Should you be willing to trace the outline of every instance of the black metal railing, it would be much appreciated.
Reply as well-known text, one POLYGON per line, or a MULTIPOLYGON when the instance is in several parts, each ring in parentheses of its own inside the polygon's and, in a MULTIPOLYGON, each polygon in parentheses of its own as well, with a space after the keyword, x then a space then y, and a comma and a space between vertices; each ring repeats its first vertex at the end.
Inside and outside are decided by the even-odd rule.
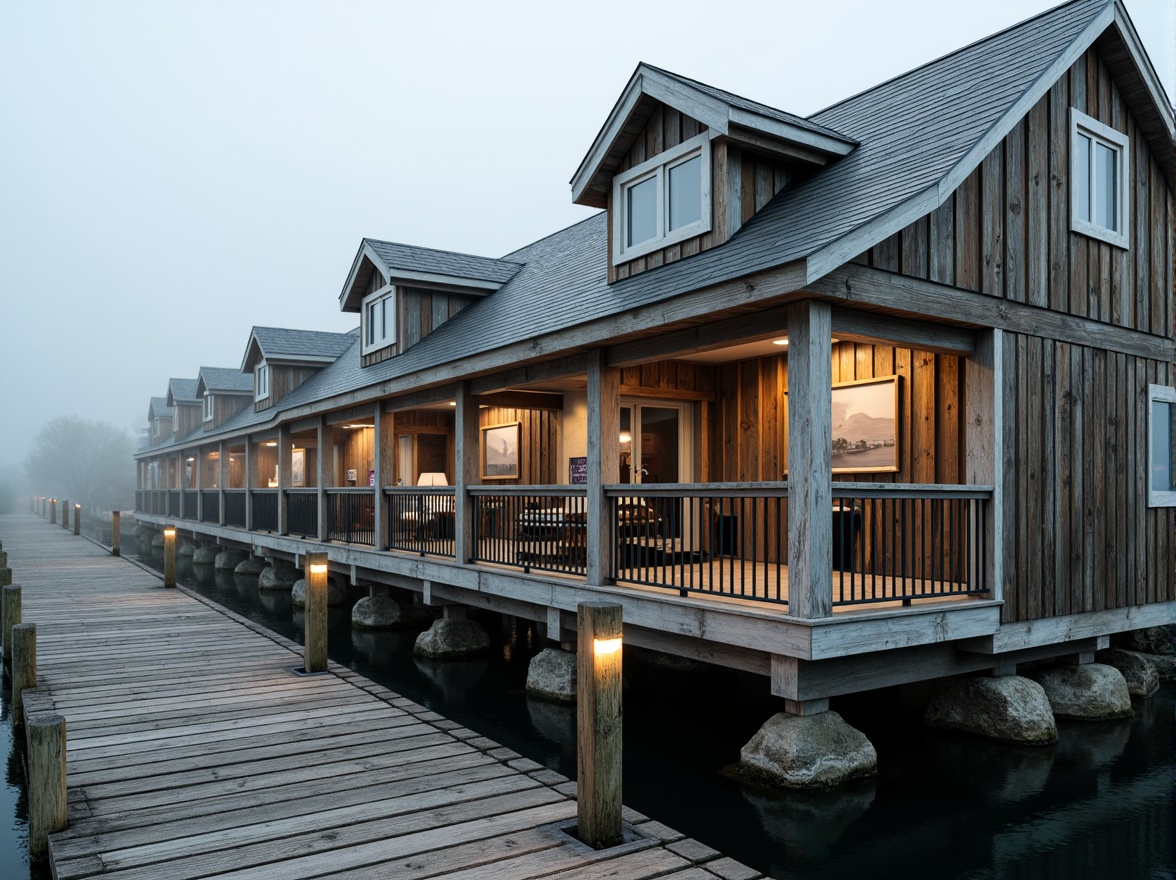
POLYGON ((398 487, 385 489, 386 533, 387 546, 391 549, 419 554, 454 557, 455 551, 455 496, 453 487, 398 487))
POLYGON ((150 512, 156 515, 167 515, 167 490, 158 489, 151 491, 150 512))
POLYGON ((327 540, 369 545, 374 546, 374 508, 375 490, 367 488, 359 489, 327 489, 327 540))
POLYGON ((224 502, 224 525, 242 528, 246 528, 246 489, 226 489, 223 494, 224 502))
POLYGON ((252 489, 252 509, 253 517, 252 530, 277 533, 279 529, 279 489, 252 489))
POLYGON ((202 509, 200 519, 201 522, 210 523, 220 523, 220 494, 219 490, 211 490, 205 489, 200 491, 202 509))
POLYGON ((524 572, 538 570, 584 576, 587 570, 586 494, 584 488, 572 486, 521 486, 517 487, 472 487, 474 526, 473 561, 498 564, 522 568, 524 572))
POLYGON ((181 490, 177 489, 168 489, 166 505, 167 503, 166 515, 179 518, 182 514, 182 509, 181 490))
POLYGON ((182 495, 182 518, 186 520, 190 520, 194 521, 198 519, 198 490, 183 490, 182 495))
POLYGON ((288 489, 287 494, 287 511, 286 534, 314 539, 318 538, 318 494, 317 489, 288 489))
MULTIPOLYGON (((147 513, 145 506, 146 490, 137 489, 135 492, 135 512, 147 513)), ((36 505, 36 511, 43 514, 43 508, 44 498, 39 497, 35 499, 36 505)))

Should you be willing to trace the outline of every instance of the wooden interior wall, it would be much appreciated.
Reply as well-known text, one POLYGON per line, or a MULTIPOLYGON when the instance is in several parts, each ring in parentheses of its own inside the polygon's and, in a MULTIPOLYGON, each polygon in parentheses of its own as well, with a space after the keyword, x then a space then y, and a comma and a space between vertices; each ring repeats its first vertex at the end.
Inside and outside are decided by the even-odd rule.
POLYGON ((359 487, 369 487, 369 473, 374 467, 374 428, 356 428, 328 427, 327 432, 331 449, 327 473, 333 472, 333 486, 340 487, 352 486, 359 487), (356 470, 356 479, 352 484, 347 481, 347 471, 352 469, 356 470))
POLYGON ((265 441, 253 443, 252 458, 256 464, 251 488, 270 488, 270 482, 275 476, 278 463, 278 452, 276 446, 268 446, 265 441))
POLYGON ((485 427, 514 422, 520 422, 520 479, 484 481, 494 485, 551 485, 566 481, 566 463, 561 463, 556 453, 561 447, 562 412, 551 410, 519 409, 494 406, 479 410, 479 426, 485 427))
POLYGON ((318 457, 317 438, 317 431, 310 431, 290 435, 291 453, 296 449, 304 450, 304 462, 303 483, 298 488, 313 488, 317 486, 318 457))
POLYGON ((1005 549, 1004 620, 1023 620, 1176 600, 1173 535, 1176 518, 1171 508, 1147 508, 1147 384, 1172 385, 1176 373, 1170 365, 1088 347, 1020 335, 1005 334, 1004 374, 1016 378, 1004 387, 1005 549))
POLYGON ((942 206, 856 258, 856 262, 1167 337, 1172 334, 1172 247, 1173 193, 1096 49, 1091 49, 1044 96, 942 206), (1070 106, 1126 134, 1130 139, 1130 247, 1126 250, 1070 231, 1070 106))
MULTIPOLYGON (((784 163, 737 148, 720 139, 711 143, 711 182, 712 228, 709 232, 614 266, 612 262, 612 228, 609 224, 609 283, 701 252, 723 243, 745 222, 771 199, 790 180, 791 172, 784 163)), ((618 169, 619 174, 707 130, 704 124, 668 106, 658 106, 646 124, 643 137, 637 139, 618 169)), ((614 209, 609 195, 609 214, 614 209)))
POLYGON ((383 423, 384 456, 387 463, 382 478, 386 485, 393 485, 400 470, 398 435, 414 434, 414 461, 407 471, 414 471, 414 479, 421 472, 445 472, 450 486, 455 484, 455 417, 453 411, 431 410, 409 410, 386 414, 383 423), (440 441, 432 441, 436 436, 440 441))
MULTIPOLYGON (((218 451, 200 453, 200 488, 219 488, 220 466, 220 457, 218 451)), ((196 462, 192 462, 193 480, 195 480, 195 472, 196 462)), ((186 460, 182 463, 186 466, 186 460)))
POLYGON ((245 488, 245 451, 243 447, 227 450, 226 454, 229 456, 229 481, 228 488, 245 488))

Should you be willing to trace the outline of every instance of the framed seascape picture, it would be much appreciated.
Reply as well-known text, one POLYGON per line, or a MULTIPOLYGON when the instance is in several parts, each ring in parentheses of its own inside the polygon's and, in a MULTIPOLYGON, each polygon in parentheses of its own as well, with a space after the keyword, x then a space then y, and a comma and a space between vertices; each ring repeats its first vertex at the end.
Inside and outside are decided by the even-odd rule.
POLYGON ((292 487, 305 487, 305 458, 306 456, 305 449, 292 449, 291 462, 291 483, 292 487))
POLYGON ((898 471, 898 375, 833 385, 832 391, 832 427, 831 464, 833 473, 873 473, 898 471))
POLYGON ((481 476, 482 480, 507 479, 516 479, 520 478, 519 442, 520 422, 513 422, 481 428, 481 476))

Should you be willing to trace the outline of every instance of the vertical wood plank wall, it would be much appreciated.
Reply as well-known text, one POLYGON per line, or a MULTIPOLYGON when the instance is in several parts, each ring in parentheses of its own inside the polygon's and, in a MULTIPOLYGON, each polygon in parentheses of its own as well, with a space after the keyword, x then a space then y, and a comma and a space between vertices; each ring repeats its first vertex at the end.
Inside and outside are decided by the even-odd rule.
POLYGON ((254 406, 255 411, 259 411, 273 407, 278 402, 318 371, 319 367, 306 367, 283 365, 270 365, 270 395, 262 401, 255 401, 254 406))
POLYGON ((534 410, 492 406, 479 410, 479 426, 484 427, 514 422, 520 422, 520 479, 484 481, 492 485, 549 485, 567 482, 566 466, 556 453, 561 447, 562 413, 554 410, 534 410))

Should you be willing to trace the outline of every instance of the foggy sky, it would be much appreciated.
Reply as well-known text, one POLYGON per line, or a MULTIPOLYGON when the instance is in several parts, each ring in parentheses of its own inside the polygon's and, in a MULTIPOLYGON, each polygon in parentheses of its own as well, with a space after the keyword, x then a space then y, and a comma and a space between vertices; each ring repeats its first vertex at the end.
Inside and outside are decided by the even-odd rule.
MULTIPOLYGON (((38 427, 60 414, 99 418, 131 430, 145 426, 149 398, 166 394, 168 377, 194 378, 201 365, 239 367, 253 324, 342 331, 358 325, 357 315, 339 313, 337 297, 363 236, 498 257, 594 213, 571 203, 569 180, 638 62, 642 60, 802 116, 1053 6, 1051 0, 988 0, 980 4, 935 0, 779 0, 725 3, 716 18, 714 2, 485 3, 341 2, 0 0, 0 470, 21 462, 38 427)), ((1170 97, 1175 94, 1173 0, 1126 0, 1126 5, 1170 97)))

